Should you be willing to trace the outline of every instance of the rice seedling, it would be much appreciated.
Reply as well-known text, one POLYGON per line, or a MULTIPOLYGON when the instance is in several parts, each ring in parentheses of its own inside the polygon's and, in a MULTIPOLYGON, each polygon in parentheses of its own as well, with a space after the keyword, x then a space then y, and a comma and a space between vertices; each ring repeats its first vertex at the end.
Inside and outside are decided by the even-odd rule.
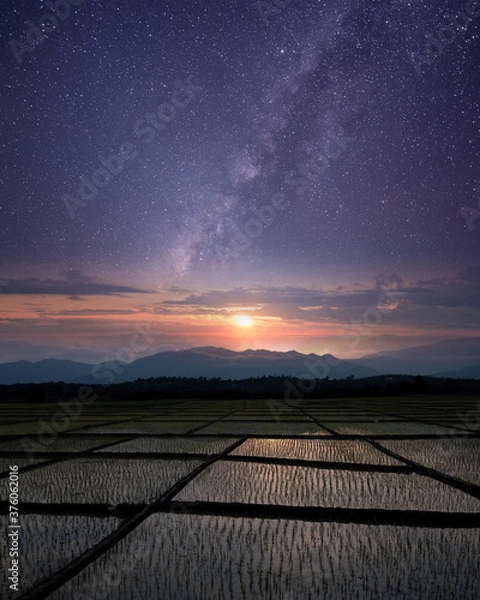
MULTIPOLYGON (((199 461, 138 459, 121 460, 105 458, 82 458, 58 463, 21 474, 21 501, 26 502, 53 503, 101 503, 115 505, 122 503, 146 503, 151 501, 200 464, 199 461)), ((0 497, 8 497, 8 482, 1 480, 0 485, 0 497)))
POLYGON ((478 533, 468 529, 452 530, 257 519, 159 514, 151 517, 113 548, 50 596, 51 600, 68 600, 78 593, 78 598, 88 597, 112 600, 171 598, 177 600, 207 599, 211 600, 283 598, 301 599, 336 598, 362 599, 371 598, 433 598, 440 600, 459 598, 471 600, 478 598, 478 566, 480 559, 478 533), (116 573, 114 583, 103 578, 105 573, 116 573))
POLYGON ((27 466, 43 462, 47 459, 20 458, 0 458, 0 475, 10 471, 10 465, 15 465, 21 468, 27 466))
POLYGON ((214 438, 202 437, 198 438, 192 437, 158 438, 145 437, 141 437, 98 451, 98 453, 121 453, 128 452, 151 453, 188 453, 213 454, 221 452, 235 441, 237 438, 214 438))
POLYGON ((391 422, 378 422, 364 423, 360 422, 348 424, 341 422, 332 422, 328 423, 328 427, 340 434, 375 435, 390 434, 400 434, 404 435, 425 434, 447 434, 452 433, 452 429, 443 426, 426 424, 413 421, 400 421, 391 422))
POLYGON ((381 445, 402 456, 426 466, 477 485, 480 485, 480 439, 449 438, 447 439, 405 440, 381 440, 381 445))
MULTIPOLYGON (((106 536, 118 526, 119 522, 116 518, 104 518, 69 516, 53 516, 30 514, 22 514, 19 541, 19 555, 21 563, 21 571, 19 592, 24 592, 42 579, 52 574, 106 536)), ((13 599, 19 595, 13 590, 9 589, 7 578, 7 568, 2 568, 0 575, 1 597, 5 600, 13 599)), ((1 535, 0 540, 0 555, 5 566, 9 564, 7 560, 8 552, 7 535, 1 535)), ((0 520, 0 528, 6 533, 8 524, 7 517, 2 516, 0 520)))
MULTIPOLYGON (((244 414, 243 412, 239 414, 234 414, 223 420, 223 422, 242 421, 246 421, 271 422, 274 417, 270 412, 270 414, 254 415, 244 414)), ((286 412, 282 412, 279 416, 281 420, 306 423, 311 423, 311 420, 303 415, 297 413, 293 414, 290 414, 286 412)))
POLYGON ((282 439, 249 439, 233 451, 231 455, 311 460, 312 461, 330 461, 371 464, 398 465, 399 462, 376 449, 366 442, 356 440, 282 439))
POLYGON ((0 425, 0 436, 20 435, 25 434, 36 434, 39 429, 39 422, 30 420, 25 422, 0 425))
POLYGON ((237 502, 258 504, 355 508, 398 509, 409 510, 475 512, 480 512, 480 500, 472 497, 465 493, 429 478, 414 474, 408 475, 394 473, 360 472, 279 465, 227 462, 220 461, 204 471, 183 489, 176 498, 181 501, 237 502))
POLYGON ((326 431, 317 425, 313 421, 293 422, 284 421, 272 422, 229 422, 221 421, 210 425, 201 430, 202 434, 214 433, 219 434, 248 435, 323 435, 329 435, 326 431))
POLYGON ((123 423, 119 423, 94 427, 83 430, 87 434, 98 433, 105 433, 134 434, 149 433, 156 434, 182 434, 186 433, 191 429, 198 427, 199 423, 195 421, 177 421, 173 422, 147 421, 139 420, 141 421, 130 421, 123 423))
POLYGON ((99 436, 74 435, 70 436, 45 436, 40 439, 34 438, 19 438, 5 441, 0 444, 0 452, 5 451, 25 451, 33 454, 36 452, 80 452, 86 450, 93 449, 106 443, 112 443, 125 439, 125 436, 110 436, 106 438, 99 436))

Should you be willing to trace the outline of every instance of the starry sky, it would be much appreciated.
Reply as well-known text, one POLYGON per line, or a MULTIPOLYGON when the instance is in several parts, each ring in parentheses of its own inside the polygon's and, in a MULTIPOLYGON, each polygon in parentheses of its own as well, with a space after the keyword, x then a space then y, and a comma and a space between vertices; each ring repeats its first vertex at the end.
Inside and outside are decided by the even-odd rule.
POLYGON ((427 2, 416 0, 167 0, 160 2, 116 0, 29 0, 2 3, 0 78, 2 82, 0 124, 0 361, 61 357, 94 362, 126 345, 138 328, 156 332, 146 353, 165 349, 212 345, 236 349, 263 348, 355 356, 453 337, 479 335, 480 299, 480 3, 474 0, 427 2), (357 341, 349 344, 354 328, 357 341))

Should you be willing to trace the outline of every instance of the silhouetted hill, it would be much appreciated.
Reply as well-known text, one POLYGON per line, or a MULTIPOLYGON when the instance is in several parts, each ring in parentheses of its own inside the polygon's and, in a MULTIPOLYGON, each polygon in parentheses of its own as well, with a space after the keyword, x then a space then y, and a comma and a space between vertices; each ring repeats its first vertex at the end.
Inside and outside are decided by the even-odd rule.
POLYGON ((51 381, 58 382, 60 381, 71 382, 88 376, 91 372, 93 365, 69 360, 46 359, 35 363, 28 361, 20 361, 0 364, 0 384, 28 383, 39 383, 51 381))
POLYGON ((452 378, 475 379, 480 379, 480 363, 472 366, 467 367, 457 370, 449 371, 441 373, 437 373, 433 376, 438 377, 452 378))
POLYGON ((343 378, 352 375, 359 377, 377 374, 374 370, 347 361, 336 359, 330 355, 302 354, 295 351, 281 352, 266 350, 247 350, 240 352, 211 347, 201 347, 188 350, 163 352, 139 359, 116 370, 109 364, 97 365, 85 383, 117 383, 125 381, 132 381, 138 378, 161 377, 217 377, 223 379, 240 379, 252 377, 285 375, 308 378, 322 377, 343 378))
POLYGON ((381 373, 391 373, 395 374, 408 373, 412 375, 430 375, 435 376, 446 373, 450 376, 467 377, 471 376, 478 377, 478 375, 454 374, 463 369, 470 368, 474 365, 480 366, 480 337, 468 337, 442 340, 430 344, 414 347, 410 347, 398 350, 381 352, 364 356, 352 362, 376 370, 381 373))
POLYGON ((238 352, 228 349, 209 346, 177 351, 165 351, 127 363, 116 361, 95 365, 67 360, 48 359, 35 363, 24 361, 0 364, 0 384, 25 383, 38 383, 50 381, 111 384, 155 377, 175 377, 237 379, 266 376, 287 376, 308 379, 343 379, 351 375, 359 378, 387 374, 400 374, 472 378, 480 378, 480 338, 460 338, 452 340, 445 340, 422 346, 368 355, 358 359, 341 360, 330 355, 303 354, 296 351, 281 352, 262 349, 238 352))
POLYGON ((162 377, 200 377, 228 379, 240 379, 252 377, 281 375, 308 378, 344 378, 350 375, 359 377, 377 374, 373 370, 351 362, 337 359, 330 355, 302 354, 295 351, 279 352, 264 350, 248 350, 241 352, 208 346, 178 351, 166 351, 138 359, 128 364, 117 361, 95 365, 64 360, 49 359, 34 363, 27 361, 21 361, 0 365, 0 384, 27 383, 38 383, 52 381, 111 384, 134 380, 139 378, 162 377))

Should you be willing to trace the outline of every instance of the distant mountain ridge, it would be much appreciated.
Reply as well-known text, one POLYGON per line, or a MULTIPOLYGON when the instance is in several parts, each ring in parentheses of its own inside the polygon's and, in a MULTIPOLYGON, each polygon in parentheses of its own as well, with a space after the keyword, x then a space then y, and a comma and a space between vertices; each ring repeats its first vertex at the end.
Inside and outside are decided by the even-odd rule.
POLYGON ((129 381, 139 378, 146 379, 150 377, 170 376, 175 377, 200 377, 228 379, 241 379, 261 376, 280 375, 310 378, 319 377, 344 378, 350 375, 362 377, 378 373, 361 365, 356 365, 351 362, 337 359, 328 354, 321 356, 314 354, 305 355, 295 351, 281 352, 261 349, 238 352, 222 348, 208 346, 195 348, 189 350, 169 351, 141 358, 123 367, 123 372, 116 374, 109 364, 102 364, 95 367, 91 377, 86 383, 107 383, 129 381))
POLYGON ((45 359, 35 363, 23 360, 10 363, 6 363, 0 364, 0 384, 27 383, 39 383, 51 381, 57 381, 72 382, 90 373, 94 365, 69 360, 49 359, 45 359))
POLYGON ((186 350, 166 351, 142 358, 127 364, 116 361, 94 365, 65 360, 49 359, 34 363, 27 361, 0 364, 0 384, 27 383, 38 383, 52 381, 63 381, 67 383, 100 383, 107 384, 166 376, 177 377, 200 377, 228 379, 240 379, 267 375, 281 375, 308 378, 322 378, 326 376, 341 379, 353 374, 356 378, 379 374, 361 365, 356 365, 351 361, 337 359, 331 355, 304 354, 294 351, 282 352, 266 350, 248 350, 237 352, 229 349, 207 346, 186 350))
POLYGON ((442 377, 480 377, 480 337, 464 337, 439 340, 439 341, 424 345, 366 355, 352 362, 373 369, 385 374, 400 374, 423 375, 442 377))
POLYGON ((165 351, 141 358, 129 363, 114 362, 93 364, 68 360, 46 359, 35 363, 24 361, 0 364, 0 384, 53 382, 110 384, 162 376, 181 377, 199 377, 227 379, 241 379, 263 376, 287 376, 301 378, 318 378, 343 379, 351 375, 357 378, 389 374, 424 375, 442 377, 463 377, 480 378, 480 338, 459 338, 451 340, 444 340, 426 345, 367 355, 358 359, 342 360, 331 355, 303 354, 294 350, 284 352, 261 349, 256 350, 250 349, 241 352, 212 346, 199 347, 186 350, 165 351))

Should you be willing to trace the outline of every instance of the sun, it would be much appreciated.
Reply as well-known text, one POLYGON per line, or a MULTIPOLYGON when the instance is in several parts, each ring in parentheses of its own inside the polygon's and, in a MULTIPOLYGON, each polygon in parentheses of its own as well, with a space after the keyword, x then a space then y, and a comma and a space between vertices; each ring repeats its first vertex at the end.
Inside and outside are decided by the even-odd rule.
POLYGON ((247 316, 241 315, 237 315, 235 318, 236 322, 239 327, 251 327, 253 323, 251 318, 247 316))

